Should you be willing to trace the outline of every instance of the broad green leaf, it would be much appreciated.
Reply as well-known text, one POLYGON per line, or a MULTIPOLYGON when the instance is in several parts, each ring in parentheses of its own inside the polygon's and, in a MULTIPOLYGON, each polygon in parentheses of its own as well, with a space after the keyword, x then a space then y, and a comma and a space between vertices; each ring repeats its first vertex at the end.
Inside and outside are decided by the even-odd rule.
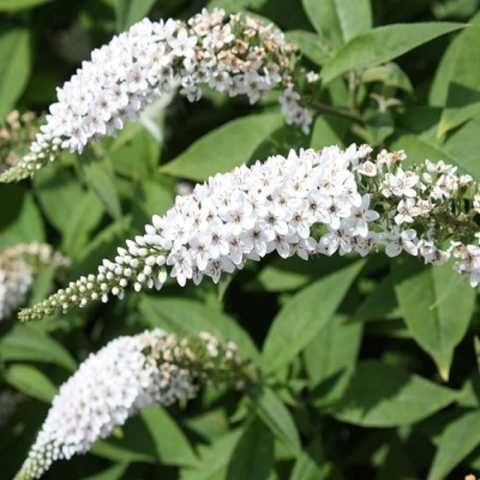
POLYGON ((333 59, 326 64, 322 70, 322 78, 324 82, 328 83, 337 77, 351 70, 359 70, 372 67, 389 61, 431 40, 464 27, 465 24, 444 22, 426 22, 422 23, 398 24, 379 27, 353 38, 339 50, 333 59))
POLYGON ((370 0, 356 0, 353 2, 350 0, 335 0, 335 4, 344 41, 346 42, 359 35, 368 32, 372 27, 372 12, 370 2, 370 0))
POLYGON ((369 293, 366 299, 360 304, 353 317, 354 321, 364 321, 379 320, 392 317, 397 314, 399 316, 397 299, 395 294, 392 275, 388 275, 378 283, 373 291, 369 293))
POLYGON ((420 346, 432 356, 443 379, 447 381, 455 347, 461 341, 467 330, 474 309, 476 292, 452 269, 450 264, 434 267, 427 267, 420 265, 416 259, 403 257, 393 263, 393 278, 397 299, 410 333, 420 346))
POLYGON ((453 160, 454 163, 470 174, 475 178, 480 178, 480 164, 477 153, 480 146, 480 135, 478 134, 480 126, 480 117, 468 122, 453 133, 443 145, 443 148, 453 160))
POLYGON ((246 427, 235 448, 229 462, 226 480, 233 480, 243 479, 256 480, 268 480, 273 470, 274 462, 274 445, 272 433, 264 424, 257 420, 255 420, 246 427))
POLYGON ((33 180, 35 192, 43 211, 52 225, 58 230, 63 233, 69 225, 72 215, 72 206, 79 204, 86 194, 81 187, 78 179, 69 172, 61 162, 56 162, 40 170, 35 176, 33 180))
POLYGON ((80 275, 93 272, 104 258, 109 258, 115 255, 116 248, 121 245, 124 240, 129 236, 131 222, 131 218, 127 216, 121 220, 110 225, 100 232, 82 253, 81 257, 74 265, 71 272, 71 277, 76 278, 80 275))
POLYGON ((65 253, 73 258, 77 257, 88 243, 90 234, 97 226, 103 216, 104 210, 102 203, 93 192, 87 192, 80 200, 77 204, 72 205, 71 215, 64 229, 63 244, 62 248, 65 253))
POLYGON ((255 409, 259 417, 278 439, 287 447, 295 452, 301 452, 300 438, 294 421, 289 411, 280 398, 270 388, 259 385, 252 387, 249 393, 255 409))
POLYGON ((45 232, 42 217, 31 193, 16 185, 3 185, 0 191, 0 206, 8 205, 8 208, 0 207, 0 249, 22 242, 27 242, 34 241, 41 242, 45 240, 45 232))
POLYGON ((453 46, 454 52, 453 70, 451 73, 446 104, 438 129, 438 133, 439 137, 443 137, 447 132, 457 127, 466 121, 480 114, 480 62, 478 62, 478 53, 476 47, 480 41, 480 14, 473 19, 471 26, 463 31, 459 36, 457 43, 453 46))
POLYGON ((73 358, 62 345, 47 335, 32 327, 22 325, 18 325, 0 339, 0 358, 4 361, 26 361, 47 362, 59 365, 71 371, 75 370, 76 364, 73 358))
POLYGON ((413 87, 408 76, 405 73, 396 63, 391 62, 386 64, 370 68, 363 73, 362 78, 362 82, 366 83, 375 82, 381 82, 386 86, 400 89, 413 94, 413 87))
POLYGON ((303 452, 296 461, 289 480, 328 480, 332 478, 332 468, 331 464, 324 462, 316 462, 307 452, 303 452))
POLYGON ((201 446, 199 449, 201 460, 197 468, 193 469, 181 469, 180 480, 225 480, 228 468, 228 463, 241 435, 241 430, 234 430, 221 437, 209 446, 201 446))
POLYGON ((398 367, 391 366, 377 360, 368 360, 358 364, 351 381, 342 398, 330 409, 330 414, 342 421, 365 427, 392 427, 410 424, 427 417, 453 402, 457 397, 457 392, 438 385, 398 367))
POLYGON ((211 0, 208 2, 208 6, 210 9, 217 8, 222 8, 229 12, 233 12, 237 13, 241 9, 245 9, 250 8, 255 10, 263 7, 269 0, 211 0))
POLYGON ((53 264, 49 264, 49 265, 41 267, 34 277, 32 286, 30 290, 28 302, 28 306, 32 306, 40 302, 46 298, 53 289, 54 282, 57 271, 57 267, 53 264))
POLYGON ((462 45, 462 33, 453 39, 445 52, 439 64, 430 87, 428 99, 429 105, 443 107, 446 105, 450 83, 455 70, 455 66, 458 53, 462 45))
POLYGON ((118 172, 135 180, 149 180, 157 167, 161 149, 161 143, 155 138, 139 123, 129 123, 114 140, 108 152, 109 158, 111 159, 113 168, 118 172))
POLYGON ((362 338, 363 326, 361 322, 345 323, 346 318, 340 315, 336 315, 307 346, 304 352, 304 360, 311 387, 318 386, 318 391, 322 392, 319 396, 319 401, 325 404, 330 403, 335 399, 339 398, 345 389, 355 367, 362 338))
POLYGON ((343 146, 343 142, 338 132, 340 130, 337 119, 330 118, 326 116, 318 116, 314 122, 310 147, 314 149, 319 150, 327 146, 334 145, 343 146))
POLYGON ((318 33, 320 34, 321 40, 323 42, 331 48, 335 49, 342 45, 344 39, 336 6, 335 0, 303 0, 303 6, 308 17, 318 33))
POLYGON ((286 33, 286 38, 290 41, 297 45, 301 53, 314 63, 321 66, 331 57, 331 52, 322 42, 321 38, 317 35, 311 32, 300 30, 291 31, 286 33))
POLYGON ((0 0, 0 11, 10 12, 19 10, 24 9, 32 8, 44 4, 51 2, 53 0, 0 0))
POLYGON ((181 334, 192 334, 205 330, 210 332, 225 341, 231 340, 236 343, 242 355, 253 360, 258 359, 258 352, 250 337, 231 317, 215 309, 196 301, 184 298, 152 297, 143 295, 140 307, 146 321, 154 326, 162 328, 181 334))
POLYGON ((115 10, 117 22, 117 30, 121 32, 127 29, 133 24, 139 21, 147 15, 154 4, 156 0, 114 0, 115 10))
POLYGON ((447 477, 451 470, 456 466, 480 444, 480 410, 469 411, 448 423, 439 440, 438 446, 428 476, 428 480, 441 480, 447 477))
POLYGON ((246 116, 232 121, 210 132, 198 140, 179 156, 161 168, 162 172, 194 180, 204 180, 211 175, 232 170, 235 167, 256 159, 251 158, 256 149, 269 135, 283 124, 282 114, 277 113, 266 113, 246 116))
POLYGON ((0 34, 0 116, 11 110, 22 93, 26 85, 30 75, 32 59, 31 58, 31 42, 30 33, 27 29, 18 28, 5 31, 0 34))
POLYGON ((331 274, 321 278, 295 295, 278 314, 272 324, 264 344, 262 356, 262 361, 265 371, 271 372, 287 365, 305 346, 309 344, 326 325, 332 317, 349 288, 363 266, 364 261, 357 261, 351 265, 331 274))
POLYGON ((177 424, 163 408, 159 406, 151 406, 141 411, 141 416, 144 422, 150 437, 154 443, 158 459, 162 464, 178 466, 189 466, 198 464, 198 460, 187 438, 177 424))
POLYGON ((91 189, 98 197, 111 217, 118 221, 121 218, 122 214, 119 196, 116 190, 113 174, 107 166, 105 162, 92 162, 84 166, 85 177, 88 185, 91 189))
POLYGON ((123 478, 126 471, 128 467, 128 463, 120 463, 109 468, 99 473, 86 477, 82 480, 119 480, 123 478))
POLYGON ((56 393, 57 390, 54 384, 40 371, 32 366, 21 364, 15 364, 7 369, 4 375, 5 381, 10 385, 21 392, 31 397, 44 402, 50 402, 56 393))

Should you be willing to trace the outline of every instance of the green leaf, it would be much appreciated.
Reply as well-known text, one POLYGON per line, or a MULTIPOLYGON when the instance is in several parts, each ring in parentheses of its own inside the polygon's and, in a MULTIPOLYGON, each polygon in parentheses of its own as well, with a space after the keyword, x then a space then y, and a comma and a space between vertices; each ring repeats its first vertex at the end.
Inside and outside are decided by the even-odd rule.
POLYGON ((268 387, 258 385, 251 388, 249 394, 255 409, 259 417, 278 439, 287 447, 295 452, 301 452, 301 447, 300 438, 294 421, 290 413, 279 397, 268 387))
POLYGON ((456 61, 459 49, 462 45, 462 33, 453 39, 445 52, 439 64, 430 87, 428 99, 429 105, 442 107, 446 104, 448 96, 448 92, 451 79, 454 73, 456 61))
POLYGON ((121 220, 111 224, 101 231, 82 253, 78 261, 72 268, 71 277, 76 278, 80 275, 94 271, 103 259, 111 257, 117 247, 127 238, 130 231, 131 218, 127 216, 121 220))
POLYGON ((115 10, 117 22, 117 31, 121 32, 127 29, 133 24, 139 21, 149 13, 156 0, 114 0, 115 10))
POLYGON ((202 460, 196 469, 183 469, 180 476, 181 480, 225 480, 227 474, 228 464, 230 458, 237 444, 241 434, 241 430, 233 430, 218 439, 209 446, 202 446, 198 449, 202 460))
POLYGON ((82 480, 119 480, 123 478, 126 471, 128 467, 128 463, 120 463, 109 468, 99 473, 86 477, 82 480))
POLYGON ((274 446, 273 437, 269 429, 262 423, 257 420, 255 420, 246 427, 235 448, 229 462, 226 480, 236 480, 240 479, 259 480, 267 480, 270 476, 272 472, 274 464, 274 446))
POLYGON ((251 156, 260 145, 269 135, 283 124, 283 116, 278 113, 266 113, 262 114, 251 115, 234 120, 210 132, 195 142, 179 156, 161 168, 162 172, 194 180, 204 180, 213 174, 230 171, 235 167, 247 163, 252 160, 251 156))
POLYGON ((71 206, 71 215, 65 226, 63 240, 62 248, 65 253, 71 257, 75 258, 80 254, 87 244, 91 233, 97 226, 103 216, 104 210, 102 203, 93 192, 88 192, 81 198, 79 202, 71 206))
POLYGON ((185 435, 175 422, 165 410, 159 406, 150 406, 142 411, 141 415, 151 439, 154 443, 159 462, 166 465, 181 466, 190 466, 198 464, 198 459, 185 435))
POLYGON ((25 9, 31 8, 47 3, 51 2, 53 0, 0 0, 0 11, 4 11, 9 12, 25 9))
POLYGON ((370 0, 357 0, 353 2, 350 0, 335 0, 335 3, 343 38, 345 42, 346 42, 359 35, 368 32, 372 27, 372 14, 370 0))
POLYGON ((362 78, 362 82, 366 83, 375 82, 381 82, 386 86, 400 89, 413 94, 413 87, 408 77, 397 64, 391 62, 386 64, 370 68, 363 73, 362 78))
POLYGON ((287 32, 286 37, 289 41, 297 45, 301 53, 314 63, 321 66, 331 57, 331 53, 327 47, 322 42, 320 37, 311 32, 300 30, 296 30, 287 32))
POLYGON ((456 400, 457 392, 438 385, 398 367, 391 366, 377 360, 368 360, 358 364, 349 386, 340 401, 333 405, 330 412, 335 418, 346 422, 365 427, 390 427, 407 425, 427 417, 456 400))
POLYGON ((465 24, 445 22, 425 22, 423 23, 397 24, 379 27, 352 39, 338 51, 334 58, 325 65, 321 75, 324 82, 328 83, 337 77, 351 70, 358 70, 375 66, 389 61, 431 40, 464 27, 465 24))
POLYGON ((37 369, 28 365, 20 364, 15 364, 7 369, 4 375, 4 378, 7 383, 16 389, 29 396, 45 402, 50 402, 56 393, 57 389, 45 375, 37 369))
POLYGON ((443 379, 448 380, 449 372, 455 347, 461 341, 467 330, 475 305, 475 290, 469 287, 465 281, 453 270, 451 264, 433 267, 421 266, 416 259, 403 257, 393 263, 393 278, 397 299, 410 333, 423 349, 431 355, 435 362, 443 379))
POLYGON ((311 387, 319 386, 318 393, 319 401, 315 402, 316 405, 330 403, 341 396, 348 384, 356 364, 362 338, 363 326, 361 322, 345 323, 346 318, 340 315, 336 315, 307 346, 304 352, 305 365, 311 387))
POLYGON ((343 146, 343 142, 339 133, 337 132, 341 131, 341 123, 337 119, 329 118, 325 116, 318 116, 315 121, 313 129, 310 147, 314 149, 319 150, 327 146, 334 145, 343 146))
POLYGON ((22 242, 28 242, 32 241, 43 242, 45 238, 44 226, 41 214, 37 206, 31 193, 16 185, 3 185, 0 191, 0 205, 8 205, 8 208, 0 208, 0 249, 22 242))
POLYGON ((41 170, 35 176, 33 180, 36 195, 42 208, 50 223, 58 230, 63 233, 69 225, 72 215, 72 206, 79 204, 86 194, 81 187, 77 178, 70 173, 61 162, 56 162, 41 170))
POLYGON ((303 7, 315 29, 320 35, 323 42, 331 48, 336 49, 343 43, 343 32, 342 32, 337 10, 335 0, 303 0, 303 7))
POLYGON ((287 365, 327 324, 332 317, 349 288, 363 266, 364 261, 357 261, 351 265, 331 274, 321 278, 295 295, 278 314, 274 320, 265 341, 262 356, 262 361, 265 371, 271 372, 287 365))
POLYGON ((34 328, 28 326, 18 325, 0 339, 0 356, 3 361, 31 361, 53 363, 63 367, 70 371, 74 371, 76 367, 75 361, 65 348, 59 343, 45 334, 34 328))
POLYGON ((31 70, 31 40, 29 30, 21 28, 16 28, 2 32, 0 35, 0 116, 11 110, 22 93, 27 83, 31 70))
POLYGON ((438 129, 438 136, 442 137, 449 131, 457 127, 466 121, 480 114, 480 62, 478 62, 478 53, 476 47, 480 41, 480 14, 473 19, 473 25, 466 29, 460 34, 456 44, 452 47, 454 50, 454 56, 453 65, 449 81, 448 94, 445 108, 438 129))
POLYGON ((215 309, 193 300, 163 297, 156 298, 144 295, 140 304, 140 308, 147 322, 154 326, 166 329, 179 334, 188 334, 197 333, 204 330, 208 331, 225 341, 231 340, 236 343, 242 355, 253 360, 258 359, 258 351, 248 334, 229 316, 215 309))
POLYGON ((85 177, 88 185, 96 194, 105 207, 107 211, 114 219, 119 220, 122 215, 120 201, 114 182, 113 174, 107 167, 106 162, 92 162, 84 166, 85 177))
POLYGON ((438 447, 428 475, 428 480, 441 480, 447 477, 451 470, 456 466, 480 444, 480 410, 477 409, 466 413, 448 423, 439 440, 438 447))

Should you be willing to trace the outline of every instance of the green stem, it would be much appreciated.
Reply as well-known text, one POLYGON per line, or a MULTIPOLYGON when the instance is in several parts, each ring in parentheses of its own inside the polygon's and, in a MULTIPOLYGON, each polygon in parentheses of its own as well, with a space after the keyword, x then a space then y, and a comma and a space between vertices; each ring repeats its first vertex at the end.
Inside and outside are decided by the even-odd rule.
POLYGON ((353 112, 343 109, 338 109, 334 107, 330 106, 312 98, 309 98, 308 101, 309 105, 314 108, 317 112, 335 116, 345 119, 358 124, 364 125, 365 123, 363 119, 357 114, 353 112))

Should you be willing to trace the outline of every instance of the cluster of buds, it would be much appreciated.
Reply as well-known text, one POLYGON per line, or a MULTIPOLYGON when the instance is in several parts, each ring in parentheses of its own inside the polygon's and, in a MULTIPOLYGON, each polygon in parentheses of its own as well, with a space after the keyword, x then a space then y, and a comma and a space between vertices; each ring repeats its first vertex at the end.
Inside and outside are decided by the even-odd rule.
POLYGON ((91 140, 106 135, 112 135, 124 126, 125 122, 137 118, 147 105, 157 98, 176 90, 193 102, 199 100, 205 87, 230 96, 246 95, 253 104, 270 91, 277 89, 284 91, 279 100, 289 123, 297 124, 307 131, 312 120, 311 113, 300 104, 300 97, 295 91, 295 46, 285 40, 283 33, 270 24, 265 24, 251 17, 238 14, 229 16, 222 9, 209 12, 205 10, 185 22, 174 20, 155 22, 145 19, 134 25, 126 32, 114 37, 110 43, 92 52, 90 61, 85 61, 69 81, 58 89, 58 101, 51 106, 45 122, 31 145, 30 151, 19 160, 14 167, 0 175, 0 181, 9 182, 28 177, 50 160, 54 160, 59 151, 81 152, 91 140))
POLYGON ((0 255, 0 320, 8 316, 15 310, 24 304, 28 292, 32 284, 35 272, 43 265, 54 265, 61 268, 69 265, 69 260, 53 250, 51 246, 47 244, 31 243, 26 244, 18 244, 12 247, 5 249, 0 255))
POLYGON ((235 386, 242 380, 244 366, 238 355, 236 345, 231 342, 224 344, 207 332, 201 332, 197 336, 181 338, 156 328, 134 336, 119 337, 83 362, 76 373, 62 386, 54 399, 46 419, 22 468, 15 478, 19 480, 31 480, 40 478, 54 462, 87 452, 94 442, 110 435, 114 429, 123 425, 127 419, 148 405, 157 404, 168 406, 179 401, 190 399, 196 396, 201 386, 225 383, 235 386))
POLYGON ((14 167, 23 156, 28 152, 30 144, 34 141, 35 137, 38 132, 41 119, 37 117, 34 113, 29 111, 21 113, 15 110, 7 114, 0 122, 0 174, 14 167))
POLYGON ((125 242, 113 260, 104 260, 96 273, 82 277, 35 306, 19 313, 22 320, 37 319, 78 306, 82 307, 97 301, 107 302, 112 295, 121 298, 130 285, 138 292, 144 288, 161 289, 170 276, 182 287, 190 280, 197 284, 206 276, 218 283, 222 274, 243 268, 248 260, 258 261, 270 252, 276 252, 283 258, 297 255, 306 260, 313 254, 356 253, 364 257, 372 251, 384 251, 391 258, 404 252, 422 258, 425 263, 441 264, 453 257, 455 270, 468 276, 472 287, 480 282, 480 255, 476 203, 479 184, 467 175, 457 175, 455 166, 426 161, 409 170, 403 167, 404 153, 382 151, 373 158, 370 146, 352 146, 345 150, 334 146, 318 151, 311 150, 291 151, 287 157, 278 155, 248 167, 238 167, 232 173, 214 175, 204 184, 196 185, 191 194, 177 197, 174 207, 163 216, 153 216, 152 224, 145 226, 145 233, 125 242))

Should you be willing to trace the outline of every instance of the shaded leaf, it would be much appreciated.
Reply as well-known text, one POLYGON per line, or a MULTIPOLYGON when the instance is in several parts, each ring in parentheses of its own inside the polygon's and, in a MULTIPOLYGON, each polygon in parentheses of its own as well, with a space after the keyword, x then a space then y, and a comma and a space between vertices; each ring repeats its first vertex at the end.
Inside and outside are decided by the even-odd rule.
POLYGON ((301 450, 300 438, 294 421, 290 413, 279 397, 270 388, 262 386, 255 386, 250 389, 249 393, 256 411, 258 415, 265 424, 280 441, 287 447, 296 452, 301 450))
POLYGON ((117 29, 120 33, 125 30, 133 24, 139 21, 147 15, 154 4, 156 0, 114 0, 115 10, 117 22, 117 29))
MULTIPOLYGON (((30 32, 26 29, 20 28, 16 28, 2 32, 0 35, 0 116, 11 110, 22 93, 26 85, 30 75, 32 59, 31 58, 30 32)), ((2 9, 0 3, 0 11, 2 9)))
POLYGON ((282 115, 278 113, 264 113, 266 114, 251 115, 234 120, 210 132, 195 142, 179 156, 161 168, 162 172, 194 180, 204 180, 212 174, 230 171, 235 167, 249 162, 252 155, 262 142, 275 130, 283 124, 282 115))
POLYGON ((332 317, 349 288, 363 266, 364 261, 357 261, 351 265, 331 274, 321 278, 295 295, 278 314, 274 320, 268 334, 263 347, 262 360, 265 371, 271 372, 287 365, 325 326, 332 317))
POLYGON ((331 53, 322 42, 320 37, 311 32, 300 30, 296 30, 287 32, 286 37, 287 39, 297 45, 301 53, 307 57, 310 60, 318 65, 322 65, 331 57, 331 53))
POLYGON ((433 267, 421 266, 415 258, 402 258, 393 263, 393 278, 397 299, 410 333, 413 337, 433 358, 443 379, 448 379, 454 349, 466 333, 473 311, 475 303, 475 290, 469 287, 459 275, 455 272, 450 264, 433 267))
POLYGON ((346 422, 365 427, 390 427, 410 424, 429 416, 454 401, 458 395, 455 391, 442 387, 423 378, 400 368, 391 366, 376 360, 367 360, 359 363, 350 383, 341 400, 334 405, 330 412, 335 418, 346 422))
POLYGON ((246 427, 235 448, 229 462, 226 480, 233 480, 244 479, 255 480, 267 480, 272 472, 274 464, 274 448, 273 437, 269 429, 262 423, 256 420, 246 427))
POLYGON ((438 447, 428 475, 428 480, 441 480, 447 477, 451 470, 456 466, 470 453, 480 444, 480 410, 476 410, 467 412, 461 416, 449 422, 443 432, 439 440, 438 447))
POLYGON ((32 366, 21 364, 15 364, 7 369, 4 375, 4 379, 8 384, 26 395, 44 402, 50 402, 56 393, 57 390, 54 384, 40 371, 32 366))
POLYGON ((27 360, 32 361, 53 363, 63 367, 71 371, 75 370, 76 364, 74 360, 67 350, 59 343, 45 334, 32 327, 22 325, 18 325, 0 339, 0 357, 5 361, 23 361, 27 360))
POLYGON ((140 308, 147 322, 155 326, 180 334, 191 334, 206 330, 225 341, 234 341, 244 357, 254 360, 258 357, 257 349, 248 334, 229 316, 215 309, 194 300, 164 297, 156 298, 144 295, 141 301, 140 308))
POLYGON ((379 27, 352 39, 338 51, 334 58, 324 66, 321 76, 324 82, 328 83, 337 77, 349 71, 372 67, 389 61, 431 40, 464 27, 464 24, 444 22, 426 22, 422 23, 398 24, 379 27))

